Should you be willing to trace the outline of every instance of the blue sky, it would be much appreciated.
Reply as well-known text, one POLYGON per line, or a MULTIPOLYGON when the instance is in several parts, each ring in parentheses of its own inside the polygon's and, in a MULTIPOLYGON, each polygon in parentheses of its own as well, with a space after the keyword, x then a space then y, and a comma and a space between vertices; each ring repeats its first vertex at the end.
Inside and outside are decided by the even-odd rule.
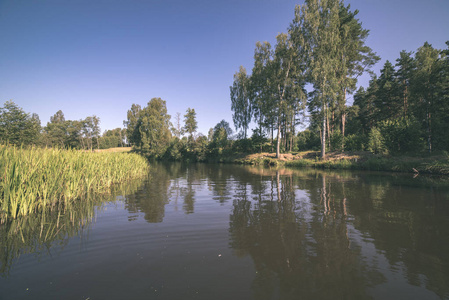
MULTIPOLYGON (((66 119, 78 120, 95 114, 100 117, 102 130, 120 127, 132 102, 144 106, 152 97, 159 97, 167 101, 168 112, 174 117, 177 111, 184 115, 188 107, 196 109, 200 133, 207 134, 208 129, 223 119, 233 125, 229 89, 235 73, 242 64, 248 71, 252 70, 254 49, 257 41, 269 41, 273 44, 278 33, 286 31, 294 15, 294 6, 304 1, 282 0, 183 0, 16 0, 0 0, 0 105, 10 99, 29 113, 38 113, 44 126, 56 111, 63 110, 66 119)), ((345 2, 360 11, 358 17, 370 32, 367 43, 383 59, 373 68, 377 73, 387 59, 394 62, 401 50, 414 51, 427 41, 437 48, 445 48, 445 41, 449 39, 449 0, 354 0, 345 2)), ((363 76, 359 83, 366 87, 369 77, 363 76)))

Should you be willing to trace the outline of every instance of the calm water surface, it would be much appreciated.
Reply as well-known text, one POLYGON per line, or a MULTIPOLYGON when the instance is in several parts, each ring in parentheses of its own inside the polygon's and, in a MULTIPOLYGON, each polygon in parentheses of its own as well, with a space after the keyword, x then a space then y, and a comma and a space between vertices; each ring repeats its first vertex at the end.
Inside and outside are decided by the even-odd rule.
POLYGON ((310 170, 281 170, 243 167, 231 165, 205 165, 160 164, 153 166, 149 180, 130 183, 116 191, 114 197, 86 203, 67 211, 31 217, 0 226, 0 299, 283 299, 449 299, 449 190, 441 180, 419 176, 341 172, 335 173, 310 170))

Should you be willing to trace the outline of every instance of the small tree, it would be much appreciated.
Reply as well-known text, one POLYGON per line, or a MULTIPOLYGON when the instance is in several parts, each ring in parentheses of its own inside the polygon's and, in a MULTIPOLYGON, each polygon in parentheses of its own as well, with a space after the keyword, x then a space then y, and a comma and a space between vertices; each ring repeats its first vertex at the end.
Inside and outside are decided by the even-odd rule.
POLYGON ((189 135, 189 140, 190 142, 194 141, 194 136, 193 136, 197 129, 198 128, 196 118, 196 113, 194 109, 189 108, 188 107, 187 112, 184 116, 185 120, 185 125, 183 128, 189 135))
POLYGON ((373 127, 369 133, 368 150, 376 154, 383 153, 387 153, 383 138, 380 131, 375 127, 373 127))

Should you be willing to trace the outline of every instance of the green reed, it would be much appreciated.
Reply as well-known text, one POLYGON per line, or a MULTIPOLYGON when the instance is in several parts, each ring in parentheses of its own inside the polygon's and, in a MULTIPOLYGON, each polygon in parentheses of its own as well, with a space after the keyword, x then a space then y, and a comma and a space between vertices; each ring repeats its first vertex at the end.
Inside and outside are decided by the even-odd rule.
POLYGON ((142 177, 148 175, 148 164, 145 158, 133 153, 110 153, 106 152, 98 153, 86 152, 75 150, 68 150, 41 148, 23 148, 0 145, 0 223, 33 213, 61 206, 66 206, 74 201, 82 201, 83 197, 89 193, 102 194, 109 193, 112 185, 134 178, 142 177))
POLYGON ((141 187, 144 181, 141 177, 112 186, 109 194, 87 194, 83 196, 81 201, 73 201, 65 206, 50 210, 45 210, 38 214, 32 214, 14 219, 10 219, 5 223, 0 225, 0 277, 7 277, 11 268, 21 255, 27 253, 33 253, 38 257, 44 256, 57 251, 62 251, 70 238, 74 236, 79 236, 82 240, 89 231, 92 223, 95 222, 95 216, 97 212, 105 209, 107 203, 114 203, 124 197, 135 194, 141 187))

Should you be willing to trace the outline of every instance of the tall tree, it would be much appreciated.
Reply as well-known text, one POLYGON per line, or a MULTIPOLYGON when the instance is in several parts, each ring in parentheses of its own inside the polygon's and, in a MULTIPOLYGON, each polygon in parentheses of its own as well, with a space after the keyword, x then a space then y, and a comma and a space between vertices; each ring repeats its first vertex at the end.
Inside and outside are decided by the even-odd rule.
POLYGON ((262 124, 270 129, 272 138, 274 129, 277 131, 276 156, 280 156, 281 139, 284 138, 286 142, 287 131, 294 132, 294 128, 296 124, 296 116, 302 107, 302 99, 305 99, 304 85, 304 81, 298 61, 298 54, 287 34, 281 33, 276 37, 277 41, 274 51, 271 49, 271 45, 267 42, 256 44, 255 59, 255 63, 251 80, 250 98, 254 109, 254 113, 259 122, 260 130, 260 136, 262 132, 262 124))
POLYGON ((139 115, 138 124, 138 128, 141 138, 139 144, 141 150, 150 156, 158 158, 164 153, 169 143, 171 136, 170 128, 172 127, 169 114, 167 114, 166 102, 160 98, 152 98, 146 107, 144 107, 139 115))
POLYGON ((412 56, 412 52, 407 52, 404 50, 400 52, 400 57, 396 60, 396 64, 397 70, 395 75, 398 81, 398 87, 400 94, 401 99, 402 97, 402 106, 403 116, 406 117, 408 116, 409 97, 410 91, 409 87, 411 78, 414 70, 414 61, 412 56))
POLYGON ((46 136, 46 145, 49 146, 65 147, 66 140, 67 136, 67 126, 64 114, 60 109, 54 115, 50 117, 50 121, 44 129, 46 136))
POLYGON ((127 113, 127 120, 123 122, 126 129, 127 139, 129 144, 133 146, 137 146, 140 142, 141 138, 139 128, 139 122, 140 114, 142 110, 141 106, 137 104, 132 104, 131 108, 127 113))
POLYGON ((345 136, 346 110, 347 94, 352 94, 355 90, 357 82, 357 78, 370 69, 380 58, 365 43, 369 30, 363 28, 361 23, 356 17, 359 11, 358 10, 350 11, 350 5, 345 6, 341 0, 339 8, 339 21, 340 45, 339 45, 341 61, 340 80, 340 84, 341 90, 338 99, 338 109, 341 116, 341 131, 343 136, 345 136))
POLYGON ((180 139, 183 132, 183 129, 181 125, 181 113, 177 112, 175 116, 175 123, 173 127, 172 128, 172 133, 179 139, 180 139))
POLYGON ((432 47, 429 43, 425 42, 417 51, 415 55, 416 70, 415 70, 411 85, 413 89, 414 100, 416 109, 416 113, 419 117, 418 118, 425 121, 426 136, 428 152, 432 152, 432 119, 433 114, 437 109, 435 106, 435 88, 436 78, 435 73, 436 67, 436 63, 439 57, 440 51, 432 47))
POLYGON ((395 71, 393 65, 387 60, 381 70, 380 75, 377 81, 378 90, 377 91, 375 103, 377 108, 377 120, 384 120, 395 119, 402 115, 402 106, 401 95, 399 95, 399 91, 397 82, 395 76, 395 71))
POLYGON ((243 129, 244 133, 244 138, 247 139, 247 132, 252 116, 250 93, 250 76, 247 75, 246 69, 242 66, 240 66, 239 71, 234 74, 234 80, 233 84, 230 88, 231 104, 232 102, 231 109, 233 112, 233 121, 236 129, 238 130, 239 128, 243 129))
POLYGON ((326 153, 326 134, 329 106, 334 105, 336 101, 341 88, 340 83, 342 66, 341 51, 340 16, 339 18, 340 2, 337 0, 306 0, 302 8, 298 5, 295 10, 295 16, 291 28, 293 34, 296 47, 306 52, 309 80, 313 85, 315 93, 313 94, 315 99, 313 105, 318 106, 321 111, 322 126, 321 131, 321 158, 325 159, 326 153))
POLYGON ((185 124, 184 129, 189 135, 189 140, 192 141, 194 140, 194 134, 198 128, 196 118, 196 113, 194 109, 188 108, 185 115, 184 116, 185 120, 184 121, 185 124))
POLYGON ((274 57, 271 63, 271 72, 270 81, 272 84, 274 108, 274 112, 277 116, 277 138, 276 157, 280 158, 281 132, 285 132, 286 128, 282 125, 286 124, 292 119, 288 116, 295 116, 300 107, 300 99, 304 99, 303 79, 301 76, 298 60, 297 52, 287 34, 280 33, 277 37, 277 43, 275 48, 274 57))
POLYGON ((251 106, 254 117, 259 127, 259 134, 262 135, 263 129, 269 130, 273 128, 274 119, 274 115, 271 113, 273 109, 273 103, 269 79, 271 70, 272 51, 270 42, 257 42, 254 57, 254 65, 250 79, 250 91, 249 91, 251 106))

